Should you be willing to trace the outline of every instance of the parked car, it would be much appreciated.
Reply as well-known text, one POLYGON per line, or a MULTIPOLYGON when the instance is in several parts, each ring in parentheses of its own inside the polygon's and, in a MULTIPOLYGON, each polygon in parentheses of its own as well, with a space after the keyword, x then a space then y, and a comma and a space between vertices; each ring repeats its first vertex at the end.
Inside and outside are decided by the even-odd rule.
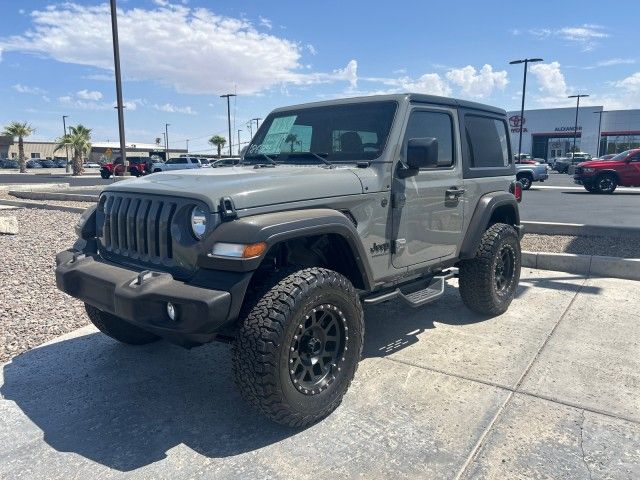
POLYGON ((552 169, 560 173, 573 173, 569 171, 572 167, 580 163, 591 160, 589 159, 585 160, 584 158, 576 157, 575 158, 569 157, 563 157, 559 158, 556 158, 554 163, 552 169))
POLYGON ((26 168, 33 169, 42 168, 42 166, 39 161, 39 159, 30 159, 26 161, 26 168))
POLYGON ((55 168, 56 165, 55 164, 52 160, 49 159, 39 160, 40 165, 44 168, 55 168))
POLYGON ((618 154, 606 154, 601 156, 596 160, 608 160, 612 158, 618 154))
MULTIPOLYGON (((275 422, 302 429, 324 418, 338 407, 353 378, 362 352, 364 336, 363 306, 397 299, 416 309, 444 296, 448 278, 457 277, 462 302, 482 319, 491 316, 497 324, 517 293, 521 267, 521 227, 518 205, 522 192, 510 157, 506 111, 462 100, 414 94, 344 99, 278 109, 266 117, 243 158, 245 165, 234 169, 179 171, 156 181, 139 179, 106 186, 96 204, 81 216, 75 228, 80 239, 56 257, 56 286, 84 303, 88 318, 101 332, 125 344, 147 344, 163 338, 188 348, 215 340, 233 343, 232 365, 235 383, 248 401, 275 422), (298 128, 308 132, 309 142, 293 153, 284 140, 298 128), (377 136, 381 147, 375 151, 367 149, 365 140, 377 136), (454 127, 459 117, 466 130, 461 136, 454 127), (453 154, 473 151, 475 156, 453 154), (438 144, 452 146, 439 151, 438 144)), ((169 159, 167 166, 201 165, 183 159, 169 159)), ((105 363, 122 358, 122 349, 111 349, 105 363)), ((402 335, 393 317, 385 327, 402 335)), ((144 361, 158 361, 159 346, 144 361)), ((358 396, 366 390, 366 378, 360 378, 358 396)), ((199 368, 220 369, 219 364, 199 368)), ((460 310, 458 301, 449 305, 460 310)))
POLYGON ((65 159, 58 158, 53 160, 54 163, 56 168, 65 168, 67 164, 67 160, 65 159))
MULTIPOLYGON (((140 156, 132 157, 126 156, 129 163, 129 173, 133 176, 141 176, 152 172, 155 165, 156 165, 150 157, 144 157, 140 156)), ((122 162, 121 157, 117 157, 112 163, 104 163, 100 168, 100 174, 103 179, 107 179, 114 175, 121 175, 124 170, 124 166, 122 162)))
POLYGON ((17 160, 10 159, 6 159, 3 161, 2 168, 10 169, 14 169, 19 168, 19 165, 17 160))
POLYGON ((591 160, 592 156, 588 153, 584 152, 576 152, 574 153, 569 153, 568 152, 567 157, 575 160, 586 161, 591 160))
POLYGON ((214 168, 227 167, 238 165, 240 162, 240 158, 234 157, 230 157, 232 158, 228 158, 217 160, 210 165, 214 168))
POLYGON ((194 157, 179 157, 175 158, 171 158, 164 163, 161 164, 157 163, 153 163, 153 172, 169 171, 176 170, 189 169, 202 168, 202 164, 198 158, 194 157))
POLYGON ((523 190, 529 190, 534 182, 543 182, 548 179, 549 174, 548 173, 546 164, 537 162, 534 164, 520 164, 516 163, 516 179, 521 183, 523 190))
POLYGON ((101 166, 99 163, 93 162, 86 162, 83 164, 84 168, 101 168, 101 166))
POLYGON ((575 184, 583 185, 586 190, 591 193, 604 193, 609 194, 613 193, 618 186, 640 186, 640 148, 625 151, 607 160, 599 159, 581 163, 576 166, 574 177, 575 184))
POLYGON ((207 158, 198 158, 203 168, 208 168, 212 167, 212 162, 207 158))

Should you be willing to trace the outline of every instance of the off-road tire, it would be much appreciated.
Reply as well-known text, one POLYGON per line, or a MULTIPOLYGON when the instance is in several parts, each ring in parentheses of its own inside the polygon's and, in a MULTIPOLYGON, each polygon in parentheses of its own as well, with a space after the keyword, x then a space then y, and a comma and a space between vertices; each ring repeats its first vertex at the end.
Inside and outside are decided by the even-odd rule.
POLYGON ((531 176, 527 174, 523 174, 517 177, 517 181, 519 181, 521 185, 523 190, 528 190, 532 187, 533 180, 531 176))
MULTIPOLYGON (((266 292, 250 307, 240 326, 233 348, 233 371, 236 384, 247 401, 275 422, 292 427, 304 427, 323 419, 338 407, 355 374, 362 350, 364 331, 363 310, 358 296, 351 282, 341 274, 327 269, 314 267, 292 272, 283 272, 279 278, 273 276, 266 288, 266 292), (305 390, 300 382, 294 380, 294 374, 290 367, 293 362, 291 351, 302 345, 301 328, 309 323, 309 317, 324 319, 324 312, 335 315, 342 326, 342 348, 335 362, 330 364, 325 383, 312 390, 305 390)), ((330 347, 323 344, 321 352, 330 347)))
POLYGON ((595 189, 598 193, 605 194, 612 194, 616 189, 618 184, 616 176, 612 174, 602 174, 595 179, 594 185, 595 189))
POLYGON ((135 326, 114 315, 102 311, 95 307, 85 303, 85 309, 90 320, 101 332, 122 343, 132 345, 143 345, 157 341, 159 337, 135 326))
POLYGON ((483 235, 478 249, 474 258, 460 262, 459 267, 459 290, 464 304, 472 310, 480 314, 493 316, 502 314, 507 310, 515 295, 520 276, 521 262, 521 250, 518 234, 512 226, 496 222, 483 235), (511 257, 513 262, 511 275, 503 289, 497 288, 498 269, 504 253, 511 257))
POLYGON ((102 171, 100 172, 101 178, 105 179, 109 179, 111 175, 109 172, 102 171))

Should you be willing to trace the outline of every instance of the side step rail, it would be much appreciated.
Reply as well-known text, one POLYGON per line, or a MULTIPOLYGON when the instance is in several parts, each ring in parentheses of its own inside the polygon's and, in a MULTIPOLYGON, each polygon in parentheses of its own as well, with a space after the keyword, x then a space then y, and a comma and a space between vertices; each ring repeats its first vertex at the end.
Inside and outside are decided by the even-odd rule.
POLYGON ((436 300, 444 294, 445 284, 446 280, 457 275, 458 269, 453 267, 442 274, 443 275, 434 276, 426 287, 406 293, 405 292, 415 286, 425 282, 422 278, 414 282, 376 296, 369 297, 364 299, 364 303, 368 305, 372 305, 393 299, 398 297, 410 306, 414 308, 418 308, 436 300))

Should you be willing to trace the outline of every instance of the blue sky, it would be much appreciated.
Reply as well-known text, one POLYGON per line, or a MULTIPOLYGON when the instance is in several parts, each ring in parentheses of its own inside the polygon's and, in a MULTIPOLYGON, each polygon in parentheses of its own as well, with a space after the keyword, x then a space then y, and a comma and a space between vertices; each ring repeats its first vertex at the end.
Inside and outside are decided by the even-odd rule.
MULTIPOLYGON (((288 1, 118 0, 126 115, 127 141, 153 142, 169 123, 170 144, 184 146, 189 137, 191 151, 210 150, 205 140, 213 134, 226 134, 226 104, 219 94, 238 92, 231 110, 243 141, 248 139, 247 119, 264 116, 277 106, 344 96, 413 91, 471 99, 509 109, 519 109, 523 66, 509 66, 508 61, 526 56, 545 58, 545 62, 531 67, 527 92, 527 108, 540 108, 572 105, 566 95, 579 92, 592 94, 585 104, 602 105, 609 109, 640 108, 640 54, 638 50, 638 1, 610 1, 606 5, 580 1, 545 2, 451 1, 331 1, 314 2, 288 1)), ((0 126, 12 120, 29 121, 37 130, 33 138, 49 140, 61 134, 61 114, 70 115, 69 123, 82 123, 93 129, 95 141, 117 140, 117 133, 109 13, 106 3, 99 1, 58 2, 53 0, 26 0, 3 4, 0 28, 0 126)))

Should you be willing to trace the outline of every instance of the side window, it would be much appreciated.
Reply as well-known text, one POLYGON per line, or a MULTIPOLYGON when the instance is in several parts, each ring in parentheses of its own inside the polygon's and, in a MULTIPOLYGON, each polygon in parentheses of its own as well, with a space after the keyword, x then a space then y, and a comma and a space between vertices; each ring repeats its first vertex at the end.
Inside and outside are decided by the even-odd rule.
POLYGON ((465 120, 465 126, 468 144, 469 144, 471 168, 499 168, 509 166, 510 162, 508 154, 507 131, 504 121, 492 118, 473 115, 466 115, 465 120))
POLYGON ((640 162, 640 153, 636 153, 630 157, 630 160, 633 162, 640 162))
POLYGON ((411 114, 405 135, 404 148, 406 148, 409 139, 430 137, 438 139, 438 168, 446 168, 451 167, 454 163, 453 123, 452 118, 449 114, 442 112, 416 111, 411 114))

